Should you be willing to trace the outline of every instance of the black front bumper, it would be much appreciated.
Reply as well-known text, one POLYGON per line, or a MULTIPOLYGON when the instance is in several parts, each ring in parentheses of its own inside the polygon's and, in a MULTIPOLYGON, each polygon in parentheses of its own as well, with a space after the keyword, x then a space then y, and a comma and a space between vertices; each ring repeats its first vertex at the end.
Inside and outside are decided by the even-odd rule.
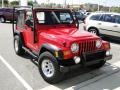
POLYGON ((112 55, 106 56, 106 51, 98 51, 96 52, 91 52, 93 53, 89 52, 83 54, 83 56, 82 61, 83 59, 83 65, 87 65, 85 66, 91 65, 97 63, 98 63, 103 60, 107 61, 108 60, 112 59, 112 55))
POLYGON ((81 56, 81 62, 77 64, 76 65, 73 59, 65 60, 59 60, 60 62, 59 63, 62 68, 66 68, 74 66, 85 66, 83 67, 91 65, 98 63, 103 60, 106 61, 112 59, 112 55, 106 56, 106 51, 98 51, 96 52, 91 52, 83 53, 81 56))

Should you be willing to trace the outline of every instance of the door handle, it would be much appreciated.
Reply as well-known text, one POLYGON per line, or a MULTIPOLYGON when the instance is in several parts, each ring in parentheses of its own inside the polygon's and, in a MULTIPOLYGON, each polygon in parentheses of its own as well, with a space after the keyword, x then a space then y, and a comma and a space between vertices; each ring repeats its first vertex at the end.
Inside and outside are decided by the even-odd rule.
POLYGON ((112 26, 115 27, 119 27, 116 25, 112 26))
POLYGON ((98 25, 101 25, 101 23, 98 23, 98 25))

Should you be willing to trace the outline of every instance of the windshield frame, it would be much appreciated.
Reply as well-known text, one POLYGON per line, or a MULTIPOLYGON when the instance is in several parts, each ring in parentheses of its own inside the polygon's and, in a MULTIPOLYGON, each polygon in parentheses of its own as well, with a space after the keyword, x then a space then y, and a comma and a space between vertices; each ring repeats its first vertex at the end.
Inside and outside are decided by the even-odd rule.
POLYGON ((75 21, 71 11, 69 10, 62 10, 64 9, 58 10, 41 10, 37 9, 39 10, 35 10, 35 15, 36 19, 35 20, 36 24, 41 25, 43 25, 52 25, 51 24, 47 24, 45 23, 41 24, 43 23, 38 23, 37 20, 37 13, 40 12, 51 12, 56 19, 57 22, 58 20, 58 23, 56 23, 52 24, 53 25, 61 24, 66 25, 76 24, 75 23, 75 21), (70 23, 62 23, 61 21, 57 16, 55 12, 58 12, 69 13, 71 21, 73 22, 70 23))

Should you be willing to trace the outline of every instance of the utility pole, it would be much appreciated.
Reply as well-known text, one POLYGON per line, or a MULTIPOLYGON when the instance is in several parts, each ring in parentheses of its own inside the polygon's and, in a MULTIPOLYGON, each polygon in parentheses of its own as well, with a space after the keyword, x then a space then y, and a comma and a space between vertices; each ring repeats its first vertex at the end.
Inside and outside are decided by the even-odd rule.
POLYGON ((72 1, 72 10, 73 8, 73 0, 72 1))
POLYGON ((100 11, 100 5, 102 0, 98 0, 98 11, 100 11))
POLYGON ((79 4, 78 11, 80 11, 80 7, 81 5, 80 0, 79 0, 79 4))
POLYGON ((100 3, 98 3, 98 12, 100 9, 100 3))
POLYGON ((111 11, 111 7, 109 5, 109 13, 111 11))
POLYGON ((4 0, 2 0, 2 9, 4 6, 4 0))
POLYGON ((66 0, 65 0, 64 4, 66 9, 67 6, 66 5, 66 0))
POLYGON ((65 8, 66 8, 66 0, 64 0, 62 7, 65 8))

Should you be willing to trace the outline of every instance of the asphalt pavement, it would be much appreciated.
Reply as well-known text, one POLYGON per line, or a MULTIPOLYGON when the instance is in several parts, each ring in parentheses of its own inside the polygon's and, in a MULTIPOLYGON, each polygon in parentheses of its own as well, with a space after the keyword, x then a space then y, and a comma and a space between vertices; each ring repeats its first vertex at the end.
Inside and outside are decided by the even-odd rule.
MULTIPOLYGON (((70 88, 79 85, 84 84, 84 87, 74 88, 74 90, 80 89, 87 90, 95 90, 95 88, 92 89, 88 88, 89 84, 87 81, 91 82, 92 84, 92 79, 97 78, 99 75, 101 78, 101 74, 103 76, 102 79, 107 77, 108 74, 108 76, 113 75, 119 73, 119 67, 117 66, 114 68, 118 68, 114 70, 112 65, 120 61, 120 45, 115 42, 112 42, 111 45, 111 50, 113 54, 113 58, 112 60, 107 62, 105 66, 99 70, 91 70, 87 68, 85 69, 81 68, 73 70, 72 70, 66 74, 63 81, 57 84, 53 85, 51 85, 44 81, 39 73, 38 69, 37 64, 33 62, 29 55, 27 54, 21 57, 16 55, 13 48, 13 42, 12 25, 9 23, 5 23, 0 24, 0 72, 0 90, 31 90, 42 90, 40 89, 48 90, 49 88, 53 88, 50 90, 63 89, 73 90, 70 88), (109 73, 107 74, 104 73, 109 73)), ((83 25, 84 24, 80 24, 80 31, 81 30, 84 28, 81 28, 83 25)), ((99 79, 95 79, 96 81, 96 83, 100 80, 99 79)), ((98 87, 98 90, 102 90, 102 88, 98 87)), ((117 88, 119 84, 115 87, 113 88, 117 88)), ((106 90, 112 90, 107 87, 108 89, 106 90)), ((110 86, 109 83, 108 81, 108 86, 110 86)), ((97 84, 98 86, 99 84, 99 83, 97 84)), ((119 78, 118 81, 119 83, 119 78)), ((104 90, 104 85, 103 88, 104 90)), ((92 87, 91 85, 90 87, 92 87)))

